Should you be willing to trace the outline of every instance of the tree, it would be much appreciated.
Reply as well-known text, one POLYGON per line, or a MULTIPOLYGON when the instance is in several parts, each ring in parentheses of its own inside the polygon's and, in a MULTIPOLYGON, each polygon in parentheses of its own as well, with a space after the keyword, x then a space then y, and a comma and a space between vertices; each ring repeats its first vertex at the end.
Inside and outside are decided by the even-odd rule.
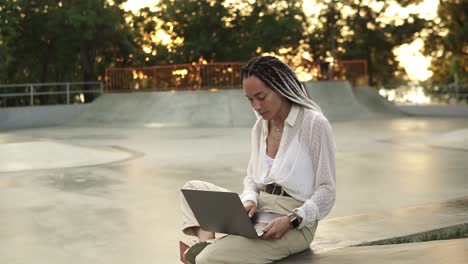
POLYGON ((15 63, 16 59, 14 55, 15 49, 14 41, 16 37, 16 33, 18 29, 19 17, 18 10, 12 1, 6 0, 0 0, 0 83, 7 83, 7 78, 11 73, 11 68, 15 63))
POLYGON ((2 78, 2 82, 36 82, 80 80, 85 81, 95 81, 98 77, 103 75, 105 67, 121 63, 129 63, 128 59, 134 50, 135 46, 133 33, 124 20, 125 13, 117 5, 125 0, 114 1, 115 5, 109 5, 105 0, 93 1, 89 0, 85 1, 63 0, 64 1, 46 0, 39 1, 17 0, 0 4, 0 8, 8 11, 2 12, 1 23, 1 56, 16 61, 14 66, 2 62, 1 67, 6 67, 11 74, 2 78))
POLYGON ((246 60, 251 58, 255 54, 261 52, 270 52, 279 53, 280 48, 291 48, 288 54, 293 55, 297 52, 296 48, 304 37, 304 28, 306 24, 306 19, 301 4, 294 1, 262 0, 258 0, 252 6, 252 13, 245 15, 237 15, 238 21, 235 27, 239 30, 238 46, 247 50, 243 58, 246 60))
MULTIPOLYGON (((97 69, 103 62, 109 64, 127 62, 135 48, 134 37, 133 33, 130 28, 126 23, 124 17, 125 13, 117 6, 125 0, 113 1, 112 6, 108 1, 102 0, 90 0, 84 1, 64 0, 64 15, 68 18, 66 26, 76 36, 74 45, 79 49, 79 59, 84 82, 98 79, 98 73, 97 69), (120 59, 116 63, 115 59, 120 59)), ((100 73, 102 74, 103 67, 100 67, 100 73)))
MULTIPOLYGON (((338 58, 341 49, 340 45, 340 41, 342 42, 340 35, 345 25, 344 23, 343 16, 339 9, 343 7, 343 4, 336 1, 328 1, 323 3, 323 7, 317 17, 316 21, 310 19, 307 27, 310 31, 306 38, 306 42, 312 53, 312 58, 315 63, 320 63, 324 66, 324 60, 331 57, 334 60, 338 58)), ((321 72, 322 77, 333 78, 333 76, 329 76, 329 73, 325 72, 321 72)), ((328 64, 325 64, 327 69, 324 70, 328 72, 328 64)))
MULTIPOLYGON (((414 15, 410 16, 398 24, 385 17, 385 11, 390 5, 385 1, 372 1, 373 5, 369 5, 368 1, 358 0, 346 0, 342 1, 329 0, 322 2, 322 8, 316 19, 309 19, 309 30, 306 41, 312 52, 314 61, 320 62, 327 58, 332 58, 340 60, 366 60, 368 64, 369 82, 372 86, 395 81, 394 73, 398 68, 398 64, 393 53, 394 48, 404 43, 412 41, 423 26, 425 21, 414 15)), ((405 4, 412 0, 406 0, 405 4)))
POLYGON ((432 57, 432 64, 430 68, 434 73, 431 79, 435 82, 440 82, 445 83, 449 82, 462 83, 468 83, 468 46, 467 42, 468 30, 468 2, 461 0, 440 0, 437 12, 439 17, 436 20, 427 22, 427 26, 425 30, 427 35, 426 39, 424 53, 432 57))
POLYGON ((221 1, 208 0, 204 1, 189 0, 185 1, 161 0, 156 6, 158 11, 152 12, 147 9, 141 10, 135 21, 146 35, 151 35, 160 29, 165 30, 174 39, 178 38, 183 44, 170 46, 166 51, 161 51, 161 45, 151 45, 151 50, 157 54, 150 62, 154 61, 166 63, 183 63, 197 61, 202 58, 208 61, 244 61, 261 52, 277 52, 280 48, 296 46, 303 37, 304 16, 301 6, 293 1, 259 0, 252 4, 247 4, 241 8, 234 5, 226 5, 221 1), (153 14, 157 16, 157 22, 152 18, 153 14))
MULTIPOLYGON (((132 29, 125 22, 125 12, 118 7, 124 0, 115 1, 111 4, 104 0, 88 0, 84 1, 68 0, 57 1, 53 0, 17 0, 13 1, 0 2, 1 13, 0 50, 0 58, 4 59, 0 66, 0 83, 9 83, 79 81, 95 81, 103 78, 105 69, 110 66, 119 65, 129 65, 136 46, 132 29)), ((87 101, 92 98, 91 94, 84 94, 87 101)))

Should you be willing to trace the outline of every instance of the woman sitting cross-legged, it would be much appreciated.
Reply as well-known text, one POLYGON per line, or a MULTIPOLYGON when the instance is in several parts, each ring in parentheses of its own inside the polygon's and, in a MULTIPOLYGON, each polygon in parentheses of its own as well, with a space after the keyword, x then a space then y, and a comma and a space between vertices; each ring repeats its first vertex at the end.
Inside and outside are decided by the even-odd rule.
MULTIPOLYGON (((264 234, 258 239, 232 235, 228 235, 215 240, 215 233, 201 229, 183 196, 181 198, 183 217, 183 230, 185 234, 197 236, 201 242, 188 249, 185 254, 186 261, 199 264, 210 263, 269 263, 309 248, 315 234, 319 220, 323 219, 330 211, 334 204, 336 193, 335 158, 335 146, 331 126, 317 105, 309 99, 303 86, 292 69, 274 56, 255 57, 242 69, 241 76, 245 95, 259 117, 252 129, 251 138, 251 154, 246 176, 243 181, 244 189, 240 196, 246 210, 251 218, 256 212, 270 212, 285 215, 275 219, 263 229, 264 234)), ((200 181, 190 181, 184 185, 184 189, 223 191, 227 190, 209 183, 200 181)))

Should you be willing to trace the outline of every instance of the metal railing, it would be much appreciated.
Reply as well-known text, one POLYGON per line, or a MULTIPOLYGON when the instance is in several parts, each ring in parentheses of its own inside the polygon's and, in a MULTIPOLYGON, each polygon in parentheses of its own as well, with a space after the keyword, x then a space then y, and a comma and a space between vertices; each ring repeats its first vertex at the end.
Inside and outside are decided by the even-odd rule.
MULTIPOLYGON (((165 91, 227 89, 240 89, 242 86, 240 75, 241 68, 245 65, 245 62, 209 62, 207 63, 201 63, 162 65, 147 67, 110 68, 106 69, 105 79, 106 83, 106 91, 111 93, 124 92, 165 91)), ((367 61, 363 60, 354 60, 352 61, 337 61, 332 65, 328 65, 323 69, 323 64, 316 63, 308 66, 308 72, 313 80, 322 79, 349 80, 355 86, 367 86, 368 71, 367 61), (333 72, 332 76, 328 76, 330 72, 333 72)))
POLYGON ((145 67, 106 68, 106 92, 126 92, 149 91, 191 90, 229 89, 241 88, 240 72, 245 63, 235 62, 211 63, 198 63, 186 64, 164 65, 145 67))
POLYGON ((103 94, 104 90, 104 84, 101 82, 53 82, 49 83, 36 83, 14 84, 0 84, 0 107, 17 106, 24 106, 28 105, 32 106, 36 105, 53 104, 87 103, 84 99, 84 94, 103 94), (79 95, 78 101, 76 97, 72 103, 70 99, 74 95, 79 95), (100 87, 97 89, 89 89, 93 86, 100 87), (46 98, 40 99, 41 96, 47 96, 46 98), (77 85, 81 87, 81 89, 76 89, 77 85), (65 95, 65 100, 60 100, 64 97, 65 95))

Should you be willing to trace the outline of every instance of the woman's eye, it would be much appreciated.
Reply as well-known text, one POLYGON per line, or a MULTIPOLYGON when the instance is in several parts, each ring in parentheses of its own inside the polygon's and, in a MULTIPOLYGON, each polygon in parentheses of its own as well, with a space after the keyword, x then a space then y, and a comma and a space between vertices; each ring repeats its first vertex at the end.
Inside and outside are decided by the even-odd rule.
POLYGON ((258 97, 258 100, 262 100, 261 101, 265 99, 265 96, 260 96, 262 97, 258 97))

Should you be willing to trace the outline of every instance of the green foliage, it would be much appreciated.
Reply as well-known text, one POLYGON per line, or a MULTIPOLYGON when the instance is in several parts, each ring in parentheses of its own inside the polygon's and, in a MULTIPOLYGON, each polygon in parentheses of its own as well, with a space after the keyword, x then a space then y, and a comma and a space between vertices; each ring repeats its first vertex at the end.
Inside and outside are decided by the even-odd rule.
POLYGON ((239 37, 237 40, 240 46, 245 46, 247 50, 244 58, 248 59, 257 52, 257 47, 263 52, 278 52, 279 48, 290 47, 296 47, 304 37, 304 26, 306 22, 306 18, 303 12, 302 7, 293 1, 260 0, 253 5, 253 9, 250 14, 243 16, 241 15, 237 16, 239 20, 237 28, 239 37), (273 8, 274 4, 277 7, 273 8))
POLYGON ((190 1, 173 1, 172 5, 170 1, 160 1, 161 11, 157 13, 158 18, 166 22, 178 21, 174 26, 174 31, 176 35, 184 39, 184 45, 175 48, 173 61, 177 63, 182 63, 196 61, 201 57, 206 59, 219 61, 226 57, 226 54, 232 52, 232 46, 228 43, 232 43, 233 39, 232 29, 225 28, 221 17, 228 17, 228 10, 218 1, 213 2, 189 0, 190 1))
POLYGON ((429 32, 425 42, 425 53, 433 58, 431 68, 434 73, 432 80, 435 82, 447 83, 448 82, 457 82, 468 83, 468 16, 468 2, 461 0, 439 0, 438 15, 440 21, 428 21, 426 29, 429 32))
POLYGON ((206 1, 190 0, 184 1, 162 0, 157 4, 158 12, 152 12, 148 9, 140 10, 134 21, 141 26, 143 34, 151 35, 157 30, 156 23, 152 18, 155 16, 167 26, 161 28, 169 30, 168 23, 172 24, 173 37, 177 36, 183 39, 183 45, 177 46, 163 50, 160 46, 152 44, 152 49, 157 51, 157 55, 151 60, 164 63, 183 63, 197 61, 202 58, 208 61, 245 61, 260 52, 276 52, 283 47, 297 46, 299 42, 303 37, 304 28, 303 26, 305 18, 301 6, 292 1, 262 0, 257 1, 246 9, 240 10, 232 6, 224 5, 222 1, 206 1), (272 4, 278 4, 277 8, 272 8, 272 4))
POLYGON ((395 81, 394 73, 398 68, 398 64, 393 53, 393 49, 398 46, 405 43, 410 42, 414 39, 416 33, 420 31, 424 25, 424 20, 420 19, 415 16, 411 16, 401 25, 396 25, 382 22, 382 15, 390 5, 384 1, 375 1, 382 4, 381 10, 376 10, 368 6, 361 0, 357 1, 351 0, 346 0, 342 1, 328 1, 326 8, 322 9, 321 13, 319 17, 320 24, 317 29, 310 33, 308 37, 308 42, 314 54, 314 59, 323 59, 329 54, 339 60, 360 60, 364 59, 368 62, 369 84, 378 86, 395 81), (352 14, 344 14, 339 11, 348 6, 354 13, 352 14))
MULTIPOLYGON (((0 57, 5 59, 0 64, 1 73, 0 83, 48 82, 71 81, 95 81, 99 76, 103 76, 105 68, 120 63, 125 65, 125 60, 118 60, 132 54, 135 48, 132 32, 125 22, 124 17, 125 13, 117 6, 108 4, 106 0, 89 0, 85 1, 71 0, 56 1, 52 0, 20 0, 8 1, 0 2, 1 12, 1 35, 0 57)), ((113 2, 117 4, 123 2, 123 0, 113 2)))
POLYGON ((309 25, 313 27, 313 31, 308 34, 306 39, 308 44, 312 51, 312 58, 316 61, 321 61, 330 55, 334 58, 337 58, 338 47, 339 47, 338 39, 340 39, 340 33, 345 25, 344 23, 343 16, 338 8, 336 1, 331 1, 326 3, 326 7, 322 9, 318 17, 319 22, 321 23, 309 25))
MULTIPOLYGON (((468 27, 466 21, 467 3, 461 0, 442 0, 439 9, 440 23, 425 21, 413 15, 409 17, 401 24, 383 21, 382 17, 389 5, 387 1, 375 1, 383 5, 380 10, 375 10, 361 0, 327 0, 318 3, 325 6, 315 20, 305 16, 301 1, 268 0, 240 1, 241 7, 216 0, 161 0, 152 8, 145 8, 134 14, 125 12, 119 7, 125 0, 0 0, 0 83, 96 80, 102 78, 107 67, 122 66, 142 66, 194 62, 202 60, 219 62, 234 61, 246 61, 259 53, 269 52, 278 54, 281 49, 288 48, 287 56, 301 57, 300 52, 309 51, 312 61, 302 61, 302 65, 307 67, 307 63, 315 63, 331 56, 339 60, 364 59, 368 61, 369 79, 372 85, 395 82, 394 72, 400 68, 392 52, 395 47, 412 41, 423 27, 430 31, 426 40, 426 53, 436 58, 433 62, 434 80, 443 81, 466 80, 467 54, 466 38, 468 27), (173 42, 167 43, 156 39, 163 30, 173 42), (344 12, 345 7, 353 12, 344 12), (444 31, 449 32, 445 35, 439 33, 444 31)), ((421 0, 397 0, 402 5, 416 4, 421 0)))
POLYGON ((0 80, 4 80, 9 76, 11 67, 13 66, 16 60, 14 55, 15 51, 15 45, 14 40, 16 37, 16 33, 18 29, 19 16, 18 11, 15 7, 14 2, 7 0, 0 0, 0 80))

